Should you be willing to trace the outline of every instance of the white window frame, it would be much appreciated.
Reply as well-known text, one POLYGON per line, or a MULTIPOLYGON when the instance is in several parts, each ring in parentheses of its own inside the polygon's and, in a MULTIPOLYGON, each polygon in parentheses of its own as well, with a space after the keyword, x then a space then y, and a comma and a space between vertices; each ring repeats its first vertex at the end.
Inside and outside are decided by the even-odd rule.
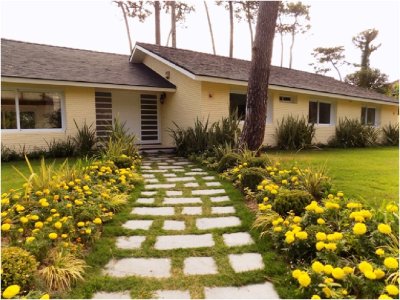
POLYGON ((58 90, 54 89, 50 89, 28 88, 30 89, 22 88, 17 88, 9 89, 11 88, 6 88, 1 91, 12 91, 15 95, 16 115, 17 129, 2 129, 2 131, 12 133, 19 133, 17 132, 26 133, 58 133, 66 131, 66 116, 65 97, 63 91, 58 90), (18 92, 28 92, 57 93, 60 95, 61 121, 61 128, 48 128, 28 129, 24 129, 20 128, 20 118, 19 97, 18 92))
MULTIPOLYGON (((333 126, 335 125, 336 113, 336 106, 334 102, 323 100, 318 100, 312 99, 308 101, 310 102, 316 102, 317 104, 317 121, 315 124, 316 126, 323 127, 333 126), (328 124, 324 123, 320 124, 319 121, 320 103, 330 104, 330 121, 328 124)), ((309 115, 309 110, 308 113, 309 115)))
MULTIPOLYGON (((274 102, 273 95, 268 93, 267 100, 266 106, 267 104, 266 124, 269 125, 273 123, 273 100, 274 102)), ((231 90, 229 91, 229 95, 232 94, 240 94, 248 96, 247 95, 247 91, 239 90, 231 90)), ((244 120, 240 120, 238 124, 242 125, 244 124, 244 120)), ((247 102, 247 97, 246 99, 246 104, 247 102)))
POLYGON ((367 119, 363 121, 365 122, 364 124, 362 119, 361 121, 361 124, 375 127, 379 127, 380 125, 380 111, 378 107, 374 106, 366 105, 362 105, 361 108, 361 113, 363 108, 366 108, 366 113, 365 118, 367 119), (374 109, 375 111, 375 120, 374 124, 371 125, 364 121, 367 121, 368 111, 368 109, 374 109))

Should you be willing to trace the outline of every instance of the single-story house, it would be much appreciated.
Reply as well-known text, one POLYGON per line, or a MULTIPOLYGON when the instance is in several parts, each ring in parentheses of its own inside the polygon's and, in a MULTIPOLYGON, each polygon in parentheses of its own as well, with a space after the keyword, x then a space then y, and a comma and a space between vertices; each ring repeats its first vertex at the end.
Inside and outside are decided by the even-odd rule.
MULTIPOLYGON (((108 126, 116 116, 137 136, 139 145, 150 148, 170 148, 175 145, 168 131, 176 123, 182 127, 192 126, 196 117, 215 121, 237 110, 242 117, 245 111, 247 82, 250 66, 249 61, 137 42, 130 56, 38 44, 2 39, 1 44, 1 79, 2 83, 1 104, 1 122, 2 144, 8 147, 17 148, 23 145, 29 149, 46 146, 46 141, 63 139, 76 134, 75 120, 80 126, 84 123, 93 124, 99 137, 106 137, 108 126)), ((286 115, 304 116, 316 124, 315 143, 325 143, 331 137, 340 118, 356 118, 367 124, 379 127, 391 123, 398 122, 398 100, 378 93, 346 84, 329 77, 292 69, 272 66, 270 77, 270 90, 267 103, 266 128, 264 144, 275 145, 274 133, 278 122, 286 115)))

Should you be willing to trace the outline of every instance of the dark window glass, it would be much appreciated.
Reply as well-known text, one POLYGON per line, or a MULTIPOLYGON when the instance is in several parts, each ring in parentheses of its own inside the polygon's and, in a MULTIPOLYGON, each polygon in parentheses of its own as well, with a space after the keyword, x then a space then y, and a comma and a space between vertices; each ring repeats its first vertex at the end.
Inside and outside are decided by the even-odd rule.
POLYGON ((309 105, 309 123, 317 123, 318 104, 317 102, 311 102, 310 100, 309 105))
POLYGON ((367 124, 370 125, 375 125, 375 108, 368 108, 367 111, 367 124))
POLYGON ((13 91, 2 91, 1 94, 1 129, 17 129, 16 111, 15 94, 13 91))
POLYGON ((331 104, 327 103, 319 103, 319 124, 330 124, 330 118, 331 104))
POLYGON ((367 108, 366 107, 362 107, 361 112, 361 124, 365 125, 366 123, 366 112, 367 108))
POLYGON ((230 94, 230 114, 232 115, 236 113, 240 121, 245 119, 246 109, 246 98, 247 98, 246 94, 230 94))
POLYGON ((62 127, 61 114, 61 98, 59 94, 55 93, 31 92, 21 92, 19 95, 19 106, 21 122, 21 129, 41 129, 60 128, 62 127), (21 121, 23 117, 25 120, 21 121))

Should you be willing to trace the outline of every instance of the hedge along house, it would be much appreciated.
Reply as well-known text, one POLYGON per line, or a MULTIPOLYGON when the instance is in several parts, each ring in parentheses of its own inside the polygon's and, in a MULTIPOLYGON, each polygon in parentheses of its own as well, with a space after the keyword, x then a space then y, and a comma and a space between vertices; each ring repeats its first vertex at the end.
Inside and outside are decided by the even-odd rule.
MULTIPOLYGON (((182 127, 192 126, 196 117, 215 121, 237 110, 242 117, 245 111, 247 80, 250 67, 249 61, 142 43, 137 43, 130 56, 29 43, 2 39, 2 75, 1 116, 2 144, 13 149, 24 146, 29 149, 46 146, 46 141, 65 139, 76 134, 75 122, 80 126, 93 124, 99 137, 107 136, 108 127, 117 116, 137 138, 142 148, 170 148, 174 145, 167 129, 174 127, 173 121, 182 127)), ((335 126, 341 117, 356 118, 367 124, 381 126, 398 121, 398 102, 394 99, 374 92, 349 85, 328 77, 291 69, 272 67, 270 78, 270 91, 267 103, 266 130, 264 144, 275 145, 275 128, 282 117, 289 115, 304 116, 316 124, 315 143, 325 143, 334 133, 335 126)))

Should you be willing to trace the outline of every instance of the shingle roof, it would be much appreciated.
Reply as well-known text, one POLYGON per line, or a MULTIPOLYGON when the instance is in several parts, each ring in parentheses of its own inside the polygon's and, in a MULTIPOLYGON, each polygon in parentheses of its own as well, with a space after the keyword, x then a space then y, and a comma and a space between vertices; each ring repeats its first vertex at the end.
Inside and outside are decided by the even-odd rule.
POLYGON ((123 55, 68 48, 23 42, 5 39, 1 39, 1 66, 2 76, 35 79, 53 80, 92 83, 164 88, 176 88, 173 84, 168 81, 143 64, 139 63, 129 63, 129 55, 123 55))
MULTIPOLYGON (((247 82, 250 68, 250 61, 237 59, 209 54, 188 50, 178 49, 143 43, 137 43, 137 45, 196 75, 243 81, 247 82)), ((312 91, 321 92, 364 99, 376 100, 386 102, 398 103, 395 99, 379 93, 366 89, 350 85, 330 77, 302 71, 280 67, 272 66, 270 73, 270 84, 278 86, 301 89, 312 91)))

